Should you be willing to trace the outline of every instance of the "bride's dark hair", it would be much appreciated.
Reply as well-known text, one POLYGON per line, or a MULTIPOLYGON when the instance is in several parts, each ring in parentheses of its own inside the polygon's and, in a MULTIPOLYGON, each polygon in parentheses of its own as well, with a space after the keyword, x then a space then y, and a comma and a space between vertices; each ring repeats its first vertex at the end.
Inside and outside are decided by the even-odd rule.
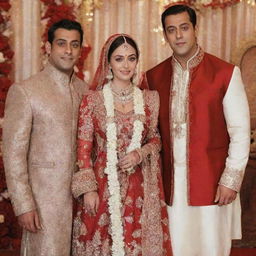
POLYGON ((139 51, 137 45, 133 39, 129 37, 122 35, 121 35, 115 39, 112 43, 109 48, 108 55, 108 62, 110 62, 110 58, 113 52, 121 45, 127 42, 130 45, 135 49, 137 60, 139 57, 139 51))
POLYGON ((139 51, 136 43, 129 35, 125 34, 115 34, 111 36, 110 36, 105 43, 102 48, 100 56, 99 64, 95 73, 94 78, 91 85, 90 84, 90 89, 95 90, 100 90, 109 80, 107 76, 109 72, 109 61, 112 54, 116 48, 125 43, 127 43, 132 46, 135 50, 137 59, 139 58, 139 51))

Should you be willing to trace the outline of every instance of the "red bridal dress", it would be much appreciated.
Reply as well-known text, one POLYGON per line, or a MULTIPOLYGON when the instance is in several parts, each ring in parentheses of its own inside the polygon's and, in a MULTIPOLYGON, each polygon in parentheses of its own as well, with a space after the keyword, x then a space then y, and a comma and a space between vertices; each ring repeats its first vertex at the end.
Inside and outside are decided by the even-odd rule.
MULTIPOLYGON (((136 119, 143 121, 144 129, 142 136, 141 148, 138 150, 143 161, 134 168, 135 172, 130 174, 123 170, 117 168, 119 183, 120 183, 121 209, 123 229, 125 256, 159 256, 172 255, 168 227, 168 218, 163 191, 161 174, 159 153, 161 145, 159 134, 157 130, 159 105, 159 97, 156 91, 143 90, 145 116, 135 115, 133 111, 127 113, 123 113, 116 110, 114 119, 117 127, 117 153, 118 157, 124 155, 133 135, 133 124, 136 119)), ((80 109, 80 113, 78 127, 78 163, 79 169, 74 175, 72 183, 72 189, 74 197, 78 199, 78 206, 74 221, 72 251, 72 255, 79 256, 84 255, 91 256, 112 256, 111 248, 112 242, 111 232, 116 232, 111 226, 108 204, 109 192, 108 188, 107 175, 103 172, 106 166, 107 148, 106 128, 107 116, 103 98, 102 91, 91 91, 88 95, 84 96, 80 109), (85 192, 97 191, 100 199, 99 207, 96 216, 91 216, 84 210, 82 196, 85 192)))

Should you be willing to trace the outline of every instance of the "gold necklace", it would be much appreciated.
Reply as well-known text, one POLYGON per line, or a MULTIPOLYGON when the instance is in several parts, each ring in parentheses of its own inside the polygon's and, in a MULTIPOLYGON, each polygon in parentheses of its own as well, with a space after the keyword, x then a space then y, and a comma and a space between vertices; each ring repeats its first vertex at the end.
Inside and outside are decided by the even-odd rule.
POLYGON ((111 89, 115 100, 119 101, 120 102, 123 104, 124 104, 132 100, 133 98, 133 94, 134 88, 132 84, 127 88, 125 89, 121 89, 117 90, 113 88, 113 84, 111 84, 111 89))

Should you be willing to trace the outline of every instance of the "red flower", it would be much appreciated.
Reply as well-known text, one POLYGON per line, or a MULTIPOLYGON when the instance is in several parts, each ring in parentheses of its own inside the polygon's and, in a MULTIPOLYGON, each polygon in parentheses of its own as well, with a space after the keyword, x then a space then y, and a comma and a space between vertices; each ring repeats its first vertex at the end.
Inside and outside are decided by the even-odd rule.
POLYGON ((43 19, 48 18, 52 19, 50 21, 52 24, 60 20, 65 18, 68 19, 75 20, 75 17, 73 13, 73 6, 71 5, 63 4, 59 5, 53 4, 49 6, 45 14, 42 18, 43 19))
POLYGON ((55 1, 53 0, 41 0, 41 2, 42 2, 46 5, 55 4, 55 1))
POLYGON ((8 77, 2 77, 0 76, 1 91, 6 90, 7 91, 10 86, 12 82, 11 81, 8 77))
POLYGON ((88 55, 91 50, 91 47, 89 46, 84 47, 82 48, 80 57, 78 61, 77 65, 79 72, 78 71, 77 76, 81 79, 85 78, 84 77, 83 72, 84 62, 88 55))
POLYGON ((9 38, 6 37, 0 34, 0 51, 3 53, 4 57, 9 58, 7 59, 12 59, 12 58, 14 54, 14 53, 11 49, 9 43, 9 38))
MULTIPOLYGON (((11 82, 9 78, 4 76, 0 76, 0 82, 1 86, 0 91, 0 117, 2 118, 4 114, 4 105, 7 93, 8 90, 12 82, 11 82)), ((0 163, 0 169, 1 167, 1 161, 0 163)), ((1 185, 0 187, 1 189, 1 185)))
POLYGON ((0 14, 0 25, 2 22, 3 24, 5 20, 4 19, 1 13, 0 14))
POLYGON ((13 58, 14 53, 8 46, 8 48, 3 50, 2 52, 5 58, 9 59, 9 60, 13 58))
POLYGON ((0 9, 5 10, 3 11, 8 11, 11 7, 10 3, 8 1, 4 0, 0 0, 0 9))
MULTIPOLYGON (((57 3, 51 2, 44 16, 43 15, 42 19, 49 19, 48 23, 47 24, 46 29, 43 35, 43 41, 45 41, 46 42, 48 40, 47 36, 47 32, 51 25, 52 25, 62 19, 66 19, 75 20, 75 17, 73 13, 73 6, 71 5, 63 4, 59 5, 55 4, 57 3)), ((44 2, 50 2, 49 0, 44 0, 44 2)), ((45 50, 44 45, 42 48, 45 53, 45 50)))
POLYGON ((18 247, 20 243, 19 242, 19 241, 21 237, 21 229, 18 225, 16 216, 15 216, 13 211, 12 206, 9 200, 4 200, 0 202, 0 214, 4 215, 4 223, 0 223, 0 231, 1 229, 0 236, 0 244, 1 244, 0 248, 5 248, 10 247, 11 243, 18 247))
POLYGON ((0 237, 0 249, 9 249, 11 242, 11 238, 7 236, 5 237, 0 237))
POLYGON ((1 177, 0 182, 0 193, 1 193, 6 190, 7 186, 5 181, 5 177, 4 170, 3 166, 1 166, 0 171, 0 179, 1 177))
POLYGON ((1 34, 0 35, 0 50, 1 52, 3 48, 4 50, 7 46, 8 48, 8 41, 9 39, 5 36, 1 34))
POLYGON ((0 63, 0 74, 7 75, 10 73, 12 66, 11 64, 4 62, 5 63, 0 63))
POLYGON ((15 251, 16 250, 20 249, 21 244, 21 240, 20 237, 18 238, 13 238, 11 243, 12 245, 12 247, 15 251))

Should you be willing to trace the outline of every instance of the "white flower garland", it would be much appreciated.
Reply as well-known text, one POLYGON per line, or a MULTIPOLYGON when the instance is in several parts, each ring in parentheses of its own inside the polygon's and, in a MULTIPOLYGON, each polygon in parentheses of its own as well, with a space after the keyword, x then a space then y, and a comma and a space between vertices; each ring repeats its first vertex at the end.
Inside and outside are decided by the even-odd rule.
MULTIPOLYGON (((114 118, 114 100, 110 84, 110 82, 103 87, 104 104, 106 109, 107 119, 107 135, 107 160, 106 167, 104 171, 108 176, 108 187, 110 195, 108 202, 109 206, 110 218, 111 222, 112 242, 113 240, 112 249, 112 256, 125 256, 124 243, 124 239, 122 222, 121 213, 121 202, 120 185, 118 180, 117 167, 118 161, 116 147, 117 149, 117 130, 114 118)), ((134 121, 133 135, 129 146, 126 153, 128 153, 136 149, 141 147, 141 142, 143 129, 144 129, 142 121, 138 120, 134 121)), ((134 111, 135 115, 145 115, 144 106, 144 101, 142 92, 138 87, 134 87, 133 95, 134 107, 134 111)))

